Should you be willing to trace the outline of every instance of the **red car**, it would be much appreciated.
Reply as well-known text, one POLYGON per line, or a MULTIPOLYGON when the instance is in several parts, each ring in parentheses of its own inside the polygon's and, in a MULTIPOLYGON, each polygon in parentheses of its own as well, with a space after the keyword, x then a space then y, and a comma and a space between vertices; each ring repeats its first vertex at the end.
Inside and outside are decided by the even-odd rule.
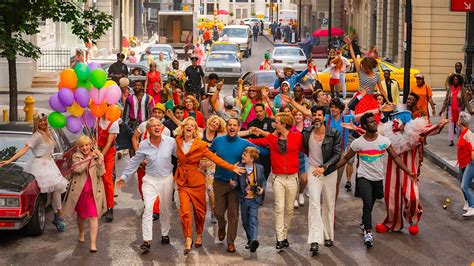
MULTIPOLYGON (((280 93, 278 88, 273 88, 275 80, 277 78, 274 70, 255 70, 257 71, 246 72, 242 77, 244 84, 249 84, 253 86, 265 86, 270 89, 270 93, 269 97, 273 99, 276 95, 280 93)), ((307 81, 302 80, 301 79, 299 83, 303 85, 304 93, 305 98, 312 99, 312 94, 313 92, 307 81)), ((233 90, 233 97, 235 98, 237 95, 238 88, 236 84, 233 90)))
MULTIPOLYGON (((18 230, 24 228, 29 235, 41 235, 44 229, 46 220, 46 207, 49 203, 50 199, 49 195, 40 193, 40 191, 34 176, 29 173, 23 171, 23 166, 33 155, 30 151, 15 162, 0 168, 0 230, 18 230)), ((18 149, 22 148, 32 135, 32 125, 25 123, 16 123, 0 124, 0 161, 6 160, 10 158, 16 153, 18 149)), ((72 155, 76 150, 73 142, 77 139, 77 135, 72 135, 68 132, 60 129, 51 130, 57 144, 54 151, 53 157, 64 176, 72 163, 72 155)))

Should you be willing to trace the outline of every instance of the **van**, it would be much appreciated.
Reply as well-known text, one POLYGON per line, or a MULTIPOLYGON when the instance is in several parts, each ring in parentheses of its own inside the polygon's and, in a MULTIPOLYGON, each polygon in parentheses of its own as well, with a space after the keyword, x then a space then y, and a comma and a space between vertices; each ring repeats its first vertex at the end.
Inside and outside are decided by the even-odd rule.
POLYGON ((240 47, 240 51, 243 52, 244 57, 249 57, 252 52, 252 33, 250 29, 247 25, 230 25, 224 27, 221 32, 220 41, 228 41, 236 43, 240 47), (228 39, 223 39, 224 35, 228 37, 228 39))

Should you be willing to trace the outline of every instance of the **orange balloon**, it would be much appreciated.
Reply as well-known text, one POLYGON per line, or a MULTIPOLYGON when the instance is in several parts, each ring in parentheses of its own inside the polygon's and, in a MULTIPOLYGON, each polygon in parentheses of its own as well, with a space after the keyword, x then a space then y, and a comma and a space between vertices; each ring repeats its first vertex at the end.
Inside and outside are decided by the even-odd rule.
POLYGON ((80 117, 83 113, 85 109, 78 104, 74 101, 73 105, 68 107, 67 106, 67 111, 72 115, 78 117, 80 117))
POLYGON ((100 117, 105 114, 107 110, 107 106, 105 100, 99 105, 98 105, 93 102, 90 103, 90 110, 93 115, 97 117, 100 117))
POLYGON ((120 118, 122 113, 120 107, 116 105, 110 105, 107 109, 105 116, 106 120, 113 122, 120 118))
POLYGON ((64 86, 62 87, 68 88, 73 90, 76 86, 78 80, 76 75, 73 69, 69 68, 66 68, 60 75, 60 84, 64 86))

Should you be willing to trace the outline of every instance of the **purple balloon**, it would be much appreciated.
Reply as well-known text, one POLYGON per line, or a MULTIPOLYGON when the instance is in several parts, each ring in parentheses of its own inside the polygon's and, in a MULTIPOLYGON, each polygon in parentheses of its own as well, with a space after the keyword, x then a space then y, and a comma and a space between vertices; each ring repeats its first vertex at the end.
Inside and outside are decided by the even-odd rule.
POLYGON ((90 99, 89 92, 84 88, 77 88, 74 94, 74 98, 78 105, 79 105, 84 108, 88 106, 90 101, 90 99))
POLYGON ((97 119, 94 116, 90 111, 91 110, 86 109, 83 114, 82 113, 81 119, 86 126, 90 128, 94 127, 95 123, 97 119))
POLYGON ((59 100, 60 100, 63 105, 67 106, 71 106, 74 102, 74 95, 73 93, 70 89, 66 88, 61 88, 58 93, 59 100))
POLYGON ((81 120, 77 117, 71 115, 66 118, 66 128, 72 133, 77 133, 81 131, 82 129, 82 125, 81 120))
POLYGON ((101 64, 97 62, 90 62, 89 61, 88 66, 91 72, 95 69, 97 68, 101 68, 101 64))
POLYGON ((53 95, 49 98, 49 104, 51 108, 55 111, 60 112, 66 112, 66 107, 59 99, 58 93, 57 93, 53 95))

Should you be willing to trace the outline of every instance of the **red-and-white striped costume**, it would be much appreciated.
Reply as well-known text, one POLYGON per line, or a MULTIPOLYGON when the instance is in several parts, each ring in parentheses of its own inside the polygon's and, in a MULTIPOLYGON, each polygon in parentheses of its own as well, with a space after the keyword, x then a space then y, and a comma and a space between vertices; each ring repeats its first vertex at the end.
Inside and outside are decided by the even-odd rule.
MULTIPOLYGON (((420 202, 418 183, 413 181, 401 168, 397 166, 392 157, 388 155, 387 167, 384 190, 384 199, 386 206, 386 216, 383 223, 389 230, 398 231, 403 228, 403 216, 409 224, 416 225, 420 221, 423 211, 420 202)), ((438 134, 440 130, 439 124, 433 125, 427 125, 426 121, 418 120, 424 118, 419 118, 406 123, 404 132, 393 132, 391 122, 384 126, 384 134, 392 140, 392 146, 406 166, 414 173, 419 173, 423 158, 423 140, 425 136, 438 134)))

